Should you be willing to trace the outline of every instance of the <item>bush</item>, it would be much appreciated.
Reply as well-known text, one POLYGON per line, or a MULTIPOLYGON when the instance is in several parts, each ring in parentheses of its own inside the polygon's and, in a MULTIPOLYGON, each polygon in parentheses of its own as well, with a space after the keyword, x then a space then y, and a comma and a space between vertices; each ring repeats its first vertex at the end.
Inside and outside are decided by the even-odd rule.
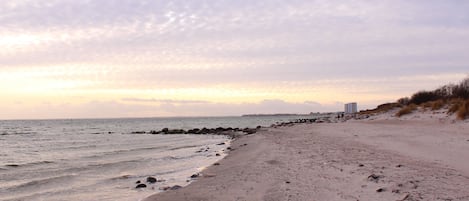
POLYGON ((437 93, 429 91, 422 91, 415 93, 410 99, 409 103, 419 105, 423 103, 437 100, 441 98, 437 93))
POLYGON ((411 100, 407 97, 402 97, 404 98, 401 98, 396 102, 402 105, 408 105, 410 101, 411 100))
POLYGON ((409 114, 416 110, 417 109, 417 105, 413 104, 411 104, 403 108, 396 113, 397 116, 400 117, 404 115, 409 114))
POLYGON ((456 98, 469 99, 469 78, 467 78, 464 80, 458 85, 453 86, 452 91, 451 97, 454 98, 456 98))
POLYGON ((386 104, 382 104, 378 106, 377 107, 377 108, 369 110, 360 111, 360 114, 371 114, 384 113, 389 111, 397 107, 400 107, 401 105, 397 103, 384 103, 386 104))

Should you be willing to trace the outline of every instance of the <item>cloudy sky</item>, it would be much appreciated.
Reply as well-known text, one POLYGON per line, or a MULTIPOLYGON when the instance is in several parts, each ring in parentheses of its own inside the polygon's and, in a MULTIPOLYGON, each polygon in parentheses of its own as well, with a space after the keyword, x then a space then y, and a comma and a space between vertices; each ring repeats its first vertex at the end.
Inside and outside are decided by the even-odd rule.
POLYGON ((207 0, 185 1, 144 0, 0 0, 0 119, 183 116, 235 115, 249 113, 303 113, 342 110, 345 102, 356 101, 362 110, 409 95, 418 90, 435 88, 451 82, 455 83, 467 76, 469 72, 469 1, 411 0, 368 1, 350 0, 258 0, 207 0))

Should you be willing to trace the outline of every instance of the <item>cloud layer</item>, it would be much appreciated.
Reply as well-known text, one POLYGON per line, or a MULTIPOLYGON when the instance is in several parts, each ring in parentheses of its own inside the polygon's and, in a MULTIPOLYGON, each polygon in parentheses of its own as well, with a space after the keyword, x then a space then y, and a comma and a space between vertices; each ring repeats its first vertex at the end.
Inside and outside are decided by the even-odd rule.
POLYGON ((36 99, 28 104, 37 106, 39 101, 47 101, 60 104, 52 94, 58 94, 64 102, 73 102, 71 96, 82 96, 87 97, 80 104, 104 101, 122 102, 124 98, 153 100, 144 104, 160 104, 166 100, 179 100, 188 105, 193 104, 184 100, 195 100, 228 104, 229 98, 238 104, 245 102, 256 104, 268 99, 280 99, 289 103, 311 101, 318 101, 324 104, 348 101, 343 99, 353 93, 362 95, 351 99, 371 105, 402 96, 424 88, 431 88, 460 79, 468 74, 469 30, 469 2, 453 1, 327 1, 309 1, 303 0, 281 1, 274 0, 254 1, 178 1, 112 0, 88 1, 56 0, 49 1, 27 0, 5 0, 0 3, 0 75, 0 90, 10 97, 0 103, 4 106, 25 98, 36 99), (184 92, 188 94, 175 94, 170 91, 184 92))

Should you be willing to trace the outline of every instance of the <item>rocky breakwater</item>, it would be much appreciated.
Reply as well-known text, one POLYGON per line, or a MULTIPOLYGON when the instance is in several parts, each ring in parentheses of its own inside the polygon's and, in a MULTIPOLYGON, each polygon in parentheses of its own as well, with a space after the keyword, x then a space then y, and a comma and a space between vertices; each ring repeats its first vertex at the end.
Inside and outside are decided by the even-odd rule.
POLYGON ((304 124, 323 123, 334 123, 343 122, 344 120, 342 119, 329 116, 325 116, 325 117, 312 118, 296 119, 291 121, 285 122, 278 122, 269 126, 272 128, 283 127, 287 126, 285 127, 293 126, 299 124, 304 124))
POLYGON ((239 136, 253 134, 255 133, 263 127, 260 126, 255 127, 257 128, 233 128, 229 127, 225 128, 224 127, 210 128, 195 128, 186 130, 182 129, 174 129, 164 128, 160 130, 142 131, 137 131, 131 133, 133 134, 161 134, 165 135, 172 134, 185 134, 206 135, 224 135, 228 136, 232 138, 235 138, 239 136))

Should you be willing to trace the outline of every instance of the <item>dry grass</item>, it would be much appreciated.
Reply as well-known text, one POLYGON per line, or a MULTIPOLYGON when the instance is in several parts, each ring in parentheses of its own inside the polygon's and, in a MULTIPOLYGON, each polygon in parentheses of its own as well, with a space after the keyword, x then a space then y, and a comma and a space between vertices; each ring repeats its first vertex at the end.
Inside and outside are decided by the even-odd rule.
POLYGON ((467 118, 468 116, 469 118, 469 98, 468 100, 462 101, 460 106, 459 107, 457 111, 457 116, 458 118, 463 120, 467 118))
POLYGON ((444 100, 440 99, 441 100, 433 101, 431 105, 431 110, 438 110, 442 108, 446 104, 444 100))
POLYGON ((404 115, 409 114, 416 110, 418 106, 414 104, 409 104, 411 105, 406 106, 400 110, 395 114, 399 117, 400 117, 404 115))
POLYGON ((445 107, 446 102, 444 100, 440 99, 439 100, 426 102, 421 104, 420 106, 421 106, 426 109, 426 108, 430 108, 432 111, 441 109, 444 105, 445 107))
POLYGON ((461 103, 465 101, 461 99, 454 99, 450 101, 450 106, 448 110, 448 114, 452 114, 458 111, 460 106, 463 104, 461 103))
POLYGON ((463 120, 469 117, 469 99, 464 100, 462 99, 453 99, 455 100, 451 100, 451 105, 448 111, 449 115, 450 114, 456 113, 457 118, 463 120))

